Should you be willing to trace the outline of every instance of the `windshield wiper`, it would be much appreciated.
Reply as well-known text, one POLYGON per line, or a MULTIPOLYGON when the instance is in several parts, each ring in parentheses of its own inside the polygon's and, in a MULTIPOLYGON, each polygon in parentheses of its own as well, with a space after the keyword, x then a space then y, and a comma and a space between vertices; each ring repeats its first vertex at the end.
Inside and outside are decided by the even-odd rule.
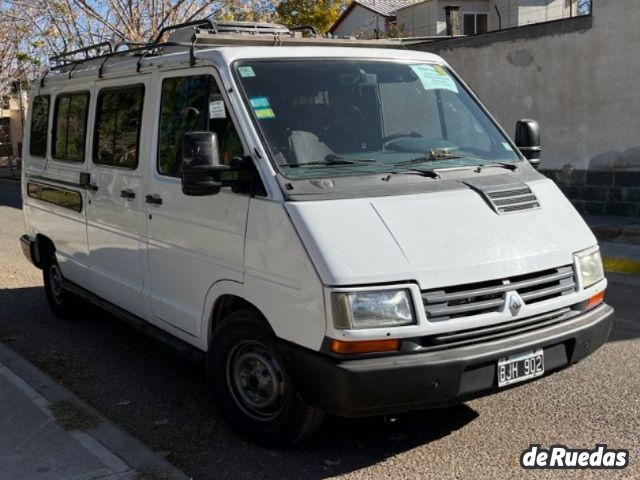
POLYGON ((440 176, 435 170, 431 169, 425 169, 409 168, 403 170, 390 172, 383 180, 388 181, 391 179, 392 175, 408 175, 412 174, 431 178, 436 179, 440 178, 440 176))
POLYGON ((378 163, 374 161, 376 160, 369 159, 349 158, 345 157, 341 157, 333 155, 329 155, 323 160, 316 161, 294 164, 287 165, 285 166, 295 168, 300 167, 311 166, 315 166, 322 165, 320 166, 350 165, 367 164, 378 163))
POLYGON ((512 171, 516 171, 518 169, 518 165, 514 163, 502 162, 497 161, 499 162, 493 162, 479 165, 479 167, 492 167, 496 166, 504 168, 512 171))
POLYGON ((414 164, 419 163, 424 163, 443 160, 465 158, 465 155, 459 155, 444 151, 440 151, 432 149, 429 154, 417 157, 413 159, 393 164, 395 166, 402 166, 414 164))

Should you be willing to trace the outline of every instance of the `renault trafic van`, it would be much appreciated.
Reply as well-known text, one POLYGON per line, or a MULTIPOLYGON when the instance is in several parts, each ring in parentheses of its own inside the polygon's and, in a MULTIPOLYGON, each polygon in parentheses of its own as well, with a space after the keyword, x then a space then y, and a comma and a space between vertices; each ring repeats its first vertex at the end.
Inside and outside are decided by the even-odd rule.
POLYGON ((455 72, 439 56, 407 50, 397 41, 368 42, 310 38, 274 25, 213 24, 207 21, 177 27, 169 41, 127 47, 102 44, 60 56, 50 73, 33 85, 24 144, 22 186, 26 232, 21 241, 26 257, 42 271, 47 301, 60 318, 77 314, 76 299, 86 299, 204 361, 219 410, 233 429, 257 441, 289 445, 313 432, 327 412, 347 417, 389 414, 453 404, 550 374, 589 356, 608 339, 613 310, 603 302, 606 282, 596 239, 558 187, 534 169, 540 150, 537 123, 520 121, 514 143, 455 72))

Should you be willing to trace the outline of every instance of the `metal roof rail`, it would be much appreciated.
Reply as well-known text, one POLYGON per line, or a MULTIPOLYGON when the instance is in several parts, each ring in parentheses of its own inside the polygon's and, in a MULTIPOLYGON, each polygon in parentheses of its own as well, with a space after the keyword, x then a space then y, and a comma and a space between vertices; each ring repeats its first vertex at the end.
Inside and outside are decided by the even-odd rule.
POLYGON ((200 20, 196 20, 168 26, 163 27, 158 33, 156 37, 149 43, 154 44, 159 44, 164 34, 170 31, 174 31, 183 28, 201 26, 208 26, 211 30, 216 31, 216 27, 212 21, 208 19, 204 19, 200 20))
POLYGON ((74 50, 70 51, 66 51, 50 57, 49 60, 51 64, 55 63, 56 68, 61 65, 71 64, 80 60, 75 58, 79 53, 84 53, 85 55, 84 61, 104 55, 101 51, 105 49, 108 50, 107 54, 113 53, 114 49, 112 43, 108 41, 104 41, 99 43, 74 50), (89 52, 95 51, 99 54, 93 57, 89 56, 89 52))
POLYGON ((317 37, 318 33, 315 27, 311 25, 299 25, 301 26, 290 27, 289 30, 293 32, 301 32, 308 31, 313 37, 317 37))

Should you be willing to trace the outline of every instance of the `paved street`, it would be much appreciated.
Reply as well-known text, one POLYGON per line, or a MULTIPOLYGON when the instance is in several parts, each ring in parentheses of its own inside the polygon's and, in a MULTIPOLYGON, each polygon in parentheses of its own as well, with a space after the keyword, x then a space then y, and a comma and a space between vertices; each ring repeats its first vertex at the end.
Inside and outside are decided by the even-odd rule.
POLYGON ((640 277, 610 274, 607 301, 616 308, 616 321, 611 341, 581 364, 534 383, 449 409, 400 415, 395 419, 344 420, 331 417, 312 439, 290 451, 263 449, 237 438, 221 420, 205 389, 202 370, 99 310, 87 307, 84 319, 76 322, 63 322, 50 315, 41 286, 41 274, 24 259, 17 240, 23 229, 18 183, 0 179, 0 244, 4 248, 0 260, 0 340, 35 364, 113 422, 195 479, 232 478, 262 479, 299 478, 456 478, 460 479, 555 478, 640 478, 640 277), (532 442, 547 446, 560 443, 573 448, 593 448, 597 442, 630 450, 630 467, 623 471, 522 471, 519 466, 520 453, 532 442))

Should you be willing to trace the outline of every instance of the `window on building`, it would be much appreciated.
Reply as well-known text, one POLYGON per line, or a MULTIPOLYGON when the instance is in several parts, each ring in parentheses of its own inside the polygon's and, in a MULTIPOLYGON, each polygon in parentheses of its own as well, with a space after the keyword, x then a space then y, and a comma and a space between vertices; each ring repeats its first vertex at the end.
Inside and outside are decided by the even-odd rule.
POLYGON ((89 93, 85 93, 64 94, 57 96, 55 103, 54 125, 52 144, 52 155, 54 159, 77 162, 82 162, 84 158, 86 126, 89 98, 89 93))
POLYGON ((217 134, 219 145, 221 162, 228 163, 234 158, 243 155, 244 149, 216 81, 211 75, 197 75, 193 76, 168 78, 163 81, 161 104, 158 155, 158 173, 169 176, 179 176, 181 170, 183 138, 187 132, 196 131, 211 131, 217 134))
POLYGON ((48 128, 50 97, 47 95, 39 95, 34 98, 32 110, 30 132, 30 155, 37 157, 42 157, 46 156, 48 128))
POLYGON ((135 169, 138 165, 139 147, 139 141, 144 93, 144 85, 135 85, 137 86, 102 90, 98 97, 96 109, 96 121, 93 160, 97 164, 135 169))
POLYGON ((476 35, 480 34, 487 33, 488 29, 488 15, 485 13, 465 13, 463 16, 463 35, 476 35))

